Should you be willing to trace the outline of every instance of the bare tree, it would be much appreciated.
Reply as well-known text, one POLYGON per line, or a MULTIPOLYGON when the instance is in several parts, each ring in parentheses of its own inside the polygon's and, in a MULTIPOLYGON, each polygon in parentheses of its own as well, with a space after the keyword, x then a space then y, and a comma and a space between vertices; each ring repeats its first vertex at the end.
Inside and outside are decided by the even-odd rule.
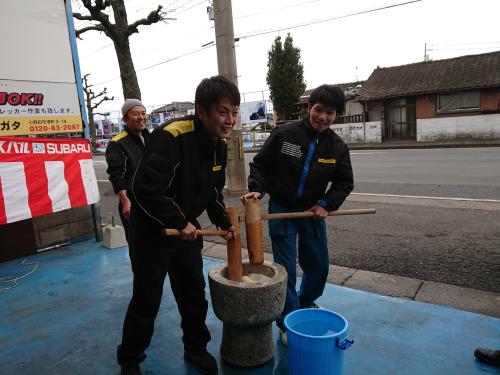
POLYGON ((105 88, 100 92, 96 94, 92 89, 93 85, 89 84, 88 80, 89 74, 85 74, 82 80, 83 90, 85 94, 86 105, 88 114, 89 124, 89 130, 93 149, 95 149, 96 144, 96 132, 94 120, 94 110, 98 108, 102 103, 106 101, 110 101, 114 100, 114 96, 109 98, 106 94, 107 92, 107 88, 105 88))
POLYGON ((114 45, 118 61, 124 98, 134 98, 141 99, 141 94, 131 54, 129 42, 129 37, 133 34, 139 32, 138 27, 142 25, 150 25, 158 22, 167 20, 166 12, 162 11, 163 7, 159 4, 157 9, 150 12, 148 16, 129 24, 128 23, 126 8, 123 0, 81 0, 82 4, 89 12, 89 14, 73 13, 73 17, 79 20, 90 21, 91 25, 82 28, 76 31, 77 37, 81 39, 81 34, 93 30, 102 32, 111 39, 114 45), (111 23, 109 15, 104 12, 108 7, 112 8, 115 23, 111 23))

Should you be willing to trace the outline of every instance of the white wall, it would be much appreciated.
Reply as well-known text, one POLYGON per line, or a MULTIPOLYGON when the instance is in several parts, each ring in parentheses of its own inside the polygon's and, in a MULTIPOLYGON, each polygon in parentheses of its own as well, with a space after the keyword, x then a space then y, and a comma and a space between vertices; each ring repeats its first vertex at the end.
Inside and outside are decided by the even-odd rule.
POLYGON ((75 77, 64 0, 0 0, 0 35, 2 35, 2 59, 0 59, 0 78, 14 80, 75 83, 75 77))
POLYGON ((500 114, 492 114, 488 115, 462 116, 425 119, 417 119, 417 141, 444 141, 458 139, 491 139, 500 138, 500 114))
POLYGON ((371 122, 359 123, 337 124, 331 126, 332 130, 334 130, 345 142, 349 144, 364 143, 381 143, 382 139, 381 134, 381 121, 373 121, 371 122))
POLYGON ((345 116, 355 115, 362 114, 363 112, 363 106, 361 102, 355 102, 351 100, 347 100, 345 104, 345 108, 344 113, 345 116))

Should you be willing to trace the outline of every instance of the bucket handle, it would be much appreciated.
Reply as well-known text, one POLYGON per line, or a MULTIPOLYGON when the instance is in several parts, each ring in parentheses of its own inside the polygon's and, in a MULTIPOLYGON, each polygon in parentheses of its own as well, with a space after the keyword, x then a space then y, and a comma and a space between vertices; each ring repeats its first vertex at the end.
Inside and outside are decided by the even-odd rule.
POLYGON ((354 340, 345 339, 341 341, 338 338, 336 342, 336 347, 342 350, 345 350, 351 347, 354 342, 354 340))

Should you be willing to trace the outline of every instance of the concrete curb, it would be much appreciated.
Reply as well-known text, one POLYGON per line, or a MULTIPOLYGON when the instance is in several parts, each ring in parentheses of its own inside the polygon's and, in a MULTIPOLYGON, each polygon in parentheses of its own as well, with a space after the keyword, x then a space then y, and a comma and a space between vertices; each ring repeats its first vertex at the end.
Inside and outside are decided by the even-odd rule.
MULTIPOLYGON (((405 277, 343 267, 331 264, 327 282, 345 287, 397 298, 401 298, 451 307, 457 309, 500 318, 500 294, 467 288, 431 281, 422 280, 405 277)), ((203 256, 227 260, 226 245, 213 242, 204 241, 204 246, 202 252, 203 256)), ((272 261, 272 254, 266 253, 264 255, 266 260, 272 261)), ((298 266, 297 272, 299 276, 303 273, 298 266)), ((248 251, 242 248, 243 257, 248 251)))
MULTIPOLYGON (((444 142, 428 142, 406 141, 391 141, 379 143, 355 144, 348 144, 349 150, 363 150, 386 149, 415 149, 438 148, 456 148, 479 147, 500 147, 500 139, 494 139, 490 140, 468 140, 444 142)), ((257 153, 260 149, 260 147, 253 147, 249 148, 245 148, 243 153, 257 153)), ((104 152, 93 151, 93 155, 96 156, 105 155, 104 152)))
MULTIPOLYGON (((489 140, 464 140, 444 142, 428 142, 406 141, 390 141, 379 143, 357 144, 348 144, 349 150, 360 150, 393 149, 418 149, 441 148, 458 148, 481 147, 500 147, 500 139, 493 139, 489 140)), ((246 153, 255 153, 259 151, 261 147, 255 147, 253 148, 248 148, 243 151, 246 153)))

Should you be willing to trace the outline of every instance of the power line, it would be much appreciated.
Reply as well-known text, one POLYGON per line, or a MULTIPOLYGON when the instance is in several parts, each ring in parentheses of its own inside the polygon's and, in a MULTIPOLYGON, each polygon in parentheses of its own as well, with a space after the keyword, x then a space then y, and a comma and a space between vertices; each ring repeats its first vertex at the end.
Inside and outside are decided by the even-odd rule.
POLYGON ((429 48, 426 50, 431 51, 463 51, 482 50, 486 50, 500 48, 500 43, 498 46, 482 47, 462 48, 429 48))
POLYGON ((390 5, 357 12, 335 17, 324 19, 316 20, 308 22, 276 29, 266 30, 260 31, 256 31, 251 34, 239 36, 238 38, 241 39, 248 38, 281 31, 294 29, 331 21, 355 16, 388 9, 402 6, 407 5, 413 3, 420 2, 423 0, 413 0, 405 2, 396 4, 390 5))
POLYGON ((206 2, 208 0, 203 0, 187 8, 177 12, 174 11, 172 14, 172 16, 179 16, 177 15, 181 14, 206 2))
MULTIPOLYGON (((423 0, 414 0, 405 2, 386 6, 348 14, 346 15, 320 20, 311 21, 306 23, 301 24, 278 29, 268 31, 258 32, 252 34, 236 37, 236 39, 248 38, 256 36, 275 32, 279 31, 286 30, 303 27, 319 23, 331 21, 335 20, 373 12, 387 9, 401 6, 422 1, 423 0)), ((143 68, 135 71, 138 73, 164 64, 199 52, 205 49, 215 46, 214 42, 204 45, 200 48, 168 59, 143 68)), ((118 79, 121 77, 115 77, 115 78, 99 82, 94 85, 98 85, 110 82, 118 79)), ((201 4, 201 2, 196 4, 197 5, 201 4)), ((205 2, 206 0, 202 1, 205 2)))
POLYGON ((238 19, 246 17, 249 17, 262 14, 266 14, 267 13, 290 8, 301 6, 312 3, 318 2, 321 0, 312 0, 304 2, 293 4, 286 6, 278 8, 271 9, 251 14, 244 15, 240 15, 236 17, 234 17, 234 19, 238 19))
MULTIPOLYGON (((140 69, 136 70, 136 73, 138 73, 166 63, 176 60, 201 51, 208 48, 215 46, 213 45, 208 45, 210 46, 205 46, 197 49, 168 59, 154 64, 140 69)), ((111 79, 104 81, 99 82, 94 85, 98 85, 110 82, 118 79, 121 77, 116 77, 111 79)))
POLYGON ((479 45, 496 44, 494 45, 500 44, 500 41, 496 41, 498 42, 481 42, 461 43, 443 43, 433 44, 429 44, 429 46, 474 46, 479 45))
POLYGON ((176 6, 176 9, 181 9, 196 0, 189 0, 176 6))
MULTIPOLYGON (((92 55, 102 50, 111 46, 113 46, 113 43, 110 43, 98 48, 91 52, 79 58, 83 59, 87 58, 92 55)), ((87 25, 94 26, 95 24, 90 21, 89 21, 77 20, 82 23, 78 25, 78 28, 81 28, 84 24, 87 25)), ((151 10, 151 7, 131 7, 127 5, 126 9, 132 8, 136 8, 142 10, 151 10)), ((126 3, 136 1, 134 0, 130 0, 127 2, 126 0, 125 5, 126 3)), ((188 3, 193 1, 195 0, 189 0, 188 3)), ((156 50, 160 48, 155 49, 156 50)), ((98 21, 93 21, 96 22, 98 21)))
POLYGON ((81 57, 81 59, 84 59, 102 50, 111 46, 113 46, 113 43, 109 43, 91 52, 86 55, 81 57))

